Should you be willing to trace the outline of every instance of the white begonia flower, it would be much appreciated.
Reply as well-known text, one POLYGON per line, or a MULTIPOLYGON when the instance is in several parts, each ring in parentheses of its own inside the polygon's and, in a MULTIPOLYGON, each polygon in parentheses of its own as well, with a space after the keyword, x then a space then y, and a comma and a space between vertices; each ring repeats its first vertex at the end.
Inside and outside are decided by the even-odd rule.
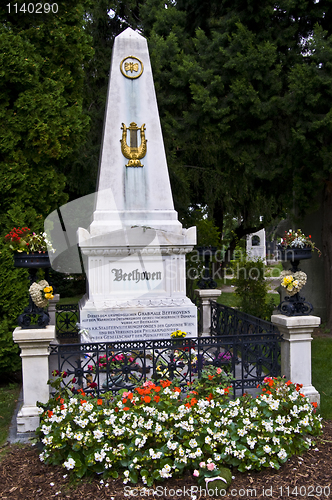
POLYGON ((247 430, 244 428, 241 429, 241 428, 237 430, 238 435, 242 437, 243 436, 247 434, 247 430))
POLYGON ((106 454, 102 449, 100 453, 99 452, 95 452, 94 457, 96 462, 97 461, 102 462, 106 455, 106 454))
POLYGON ((104 432, 99 429, 97 429, 93 431, 93 433, 94 437, 98 440, 96 441, 100 441, 104 435, 104 432))
POLYGON ((197 441, 195 439, 191 439, 189 442, 189 446, 192 448, 197 447, 198 445, 197 441))
MULTIPOLYGON (((72 458, 70 458, 62 464, 64 465, 62 466, 66 467, 67 470, 74 469, 76 463, 74 459, 72 458)), ((66 475, 62 477, 67 477, 66 475)))

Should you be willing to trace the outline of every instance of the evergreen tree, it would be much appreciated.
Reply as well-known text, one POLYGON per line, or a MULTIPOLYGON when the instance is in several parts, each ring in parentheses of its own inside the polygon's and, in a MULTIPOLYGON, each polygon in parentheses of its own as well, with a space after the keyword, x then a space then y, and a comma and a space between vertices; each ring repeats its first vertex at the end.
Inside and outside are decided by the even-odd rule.
POLYGON ((17 1, 17 13, 12 3, 10 12, 8 5, 0 7, 0 114, 2 126, 0 133, 0 240, 0 274, 1 278, 0 297, 0 373, 14 371, 19 365, 17 347, 13 346, 12 333, 18 314, 22 312, 27 300, 27 285, 26 272, 20 269, 14 269, 12 256, 3 244, 3 238, 13 226, 27 226, 36 231, 43 230, 43 219, 58 206, 66 202, 67 198, 64 192, 66 170, 74 152, 84 140, 89 121, 82 108, 82 100, 85 64, 92 56, 91 40, 84 28, 85 0, 59 0, 57 13, 30 13, 25 10, 27 5, 22 1, 17 1))
POLYGON ((312 204, 312 193, 320 187, 329 172, 330 96, 330 38, 331 1, 299 0, 267 1, 263 5, 248 0, 204 2, 193 0, 179 0, 176 4, 148 0, 144 7, 143 25, 148 36, 165 139, 172 179, 181 180, 181 200, 175 199, 177 207, 185 220, 187 215, 180 201, 190 200, 189 206, 207 205, 221 233, 226 213, 240 222, 234 232, 233 247, 237 238, 266 226, 292 209, 294 203, 303 214, 312 204))

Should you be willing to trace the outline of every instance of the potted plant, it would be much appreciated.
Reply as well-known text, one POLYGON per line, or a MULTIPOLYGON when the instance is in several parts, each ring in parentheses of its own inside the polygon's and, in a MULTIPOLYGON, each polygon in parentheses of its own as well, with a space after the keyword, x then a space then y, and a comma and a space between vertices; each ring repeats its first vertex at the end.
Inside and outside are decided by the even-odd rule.
POLYGON ((33 268, 45 268, 50 267, 50 262, 48 252, 49 251, 55 252, 50 241, 49 241, 45 232, 38 234, 32 231, 27 227, 14 227, 5 237, 5 242, 14 253, 14 267, 33 268))
POLYGON ((182 346, 183 344, 183 340, 186 337, 187 333, 178 329, 178 330, 175 331, 171 333, 171 337, 173 340, 173 345, 176 346, 182 346))
POLYGON ((300 260, 304 259, 308 259, 312 257, 312 251, 317 250, 318 254, 321 255, 321 251, 317 248, 311 238, 311 235, 307 236, 304 235, 301 229, 293 230, 291 229, 287 231, 286 230, 283 237, 279 243, 278 248, 280 254, 281 260, 288 260, 292 262, 295 273, 296 272, 300 260))

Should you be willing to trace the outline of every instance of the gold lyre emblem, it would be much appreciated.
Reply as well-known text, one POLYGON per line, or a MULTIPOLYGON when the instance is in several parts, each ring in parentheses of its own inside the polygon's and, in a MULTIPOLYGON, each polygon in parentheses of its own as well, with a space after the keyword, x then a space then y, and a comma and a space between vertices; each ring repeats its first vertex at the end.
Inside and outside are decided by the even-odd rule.
POLYGON ((135 56, 126 56, 120 63, 120 70, 123 75, 124 76, 129 79, 135 79, 139 78, 142 74, 144 69, 143 64, 143 63, 140 59, 135 56))
POLYGON ((147 141, 145 137, 145 123, 139 128, 136 123, 132 122, 128 128, 123 122, 121 127, 122 131, 121 148, 122 153, 129 161, 126 165, 126 167, 143 167, 143 164, 139 161, 146 155, 147 147, 147 141), (137 135, 137 130, 140 130, 140 135, 141 143, 138 147, 137 135), (127 130, 131 131, 130 132, 130 146, 128 146, 127 141, 127 130))
POLYGON ((139 67, 138 63, 129 62, 125 62, 124 65, 125 71, 130 71, 131 73, 136 72, 138 72, 139 67))

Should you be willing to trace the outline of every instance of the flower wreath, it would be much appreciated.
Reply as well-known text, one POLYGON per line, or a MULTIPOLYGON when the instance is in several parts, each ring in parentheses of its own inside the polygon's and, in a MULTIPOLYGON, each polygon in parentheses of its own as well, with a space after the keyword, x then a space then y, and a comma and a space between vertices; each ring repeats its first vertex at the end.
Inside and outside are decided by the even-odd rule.
POLYGON ((54 298, 53 291, 53 287, 49 285, 46 280, 41 280, 40 282, 35 282, 30 286, 29 291, 32 300, 37 307, 43 308, 48 305, 48 301, 54 298))
POLYGON ((307 276, 305 272, 299 271, 295 272, 289 271, 282 271, 280 275, 281 282, 281 286, 285 288, 287 295, 292 296, 299 292, 307 282, 307 276))

